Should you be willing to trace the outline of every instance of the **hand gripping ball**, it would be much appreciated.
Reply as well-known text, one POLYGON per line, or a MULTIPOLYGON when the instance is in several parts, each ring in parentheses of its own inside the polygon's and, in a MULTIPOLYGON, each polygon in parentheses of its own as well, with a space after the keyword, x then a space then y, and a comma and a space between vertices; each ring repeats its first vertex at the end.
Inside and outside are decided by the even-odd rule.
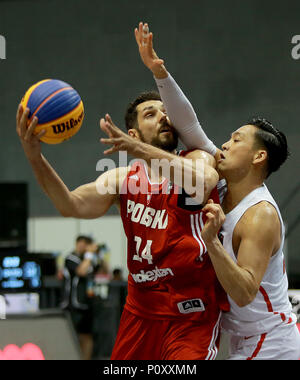
POLYGON ((58 144, 70 138, 78 132, 82 124, 84 116, 84 110, 83 103, 79 94, 68 84, 62 81, 54 79, 46 79, 35 84, 29 88, 22 99, 21 104, 24 110, 28 107, 30 110, 29 119, 30 123, 35 115, 38 119, 38 123, 33 133, 38 134, 41 130, 45 129, 46 133, 40 140, 49 144, 58 144))

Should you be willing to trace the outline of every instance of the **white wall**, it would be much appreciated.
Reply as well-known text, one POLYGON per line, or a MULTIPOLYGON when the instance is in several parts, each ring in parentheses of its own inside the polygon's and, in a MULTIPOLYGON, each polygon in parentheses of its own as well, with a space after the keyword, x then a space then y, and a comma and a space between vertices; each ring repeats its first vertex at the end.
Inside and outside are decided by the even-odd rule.
POLYGON ((123 228, 120 216, 106 216, 101 218, 92 220, 86 220, 58 217, 43 217, 29 218, 28 223, 28 252, 56 252, 62 254, 58 264, 62 262, 64 257, 74 249, 76 236, 80 234, 85 234, 90 236, 97 242, 105 242, 108 246, 110 250, 110 268, 121 267, 126 277, 128 273, 126 260, 127 248, 127 240, 123 228))

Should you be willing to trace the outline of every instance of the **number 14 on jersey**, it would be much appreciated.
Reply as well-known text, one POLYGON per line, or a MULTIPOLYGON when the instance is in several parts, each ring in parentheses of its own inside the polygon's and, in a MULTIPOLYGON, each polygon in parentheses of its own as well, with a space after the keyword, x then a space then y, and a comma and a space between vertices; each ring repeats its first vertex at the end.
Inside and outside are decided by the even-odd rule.
POLYGON ((140 253, 142 242, 142 238, 136 236, 135 235, 134 240, 136 243, 136 253, 133 257, 133 260, 135 260, 140 262, 144 259, 148 261, 148 264, 153 264, 153 262, 151 252, 151 246, 153 241, 148 239, 144 248, 141 253, 140 253))

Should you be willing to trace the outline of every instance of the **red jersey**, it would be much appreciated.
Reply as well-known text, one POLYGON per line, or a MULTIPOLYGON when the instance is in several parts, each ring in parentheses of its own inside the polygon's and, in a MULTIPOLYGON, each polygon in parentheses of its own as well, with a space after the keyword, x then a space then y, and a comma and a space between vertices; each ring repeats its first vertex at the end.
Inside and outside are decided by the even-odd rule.
MULTIPOLYGON (((198 321, 205 321, 209 319, 218 318, 220 310, 229 310, 227 296, 218 281, 204 243, 201 237, 201 230, 206 221, 206 217, 200 205, 187 206, 185 201, 188 197, 184 191, 166 179, 161 184, 152 184, 149 179, 147 169, 143 163, 135 162, 124 181, 120 196, 121 216, 128 242, 127 251, 127 261, 129 273, 128 280, 128 293, 125 308, 134 314, 144 318, 159 319, 181 318, 198 321), (142 187, 143 191, 133 191, 142 187)), ((217 187, 211 193, 210 197, 215 203, 219 203, 217 187)))

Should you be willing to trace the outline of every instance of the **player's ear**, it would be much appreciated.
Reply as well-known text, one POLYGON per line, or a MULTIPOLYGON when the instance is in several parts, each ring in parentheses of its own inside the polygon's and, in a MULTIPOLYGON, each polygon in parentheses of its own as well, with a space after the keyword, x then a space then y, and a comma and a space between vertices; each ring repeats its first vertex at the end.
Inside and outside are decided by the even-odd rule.
POLYGON ((266 162, 267 158, 267 151, 265 150, 257 150, 254 155, 253 162, 255 164, 266 162))
POLYGON ((134 129, 129 129, 128 131, 128 135, 131 137, 138 139, 140 139, 140 138, 139 134, 137 130, 133 128, 134 129))

